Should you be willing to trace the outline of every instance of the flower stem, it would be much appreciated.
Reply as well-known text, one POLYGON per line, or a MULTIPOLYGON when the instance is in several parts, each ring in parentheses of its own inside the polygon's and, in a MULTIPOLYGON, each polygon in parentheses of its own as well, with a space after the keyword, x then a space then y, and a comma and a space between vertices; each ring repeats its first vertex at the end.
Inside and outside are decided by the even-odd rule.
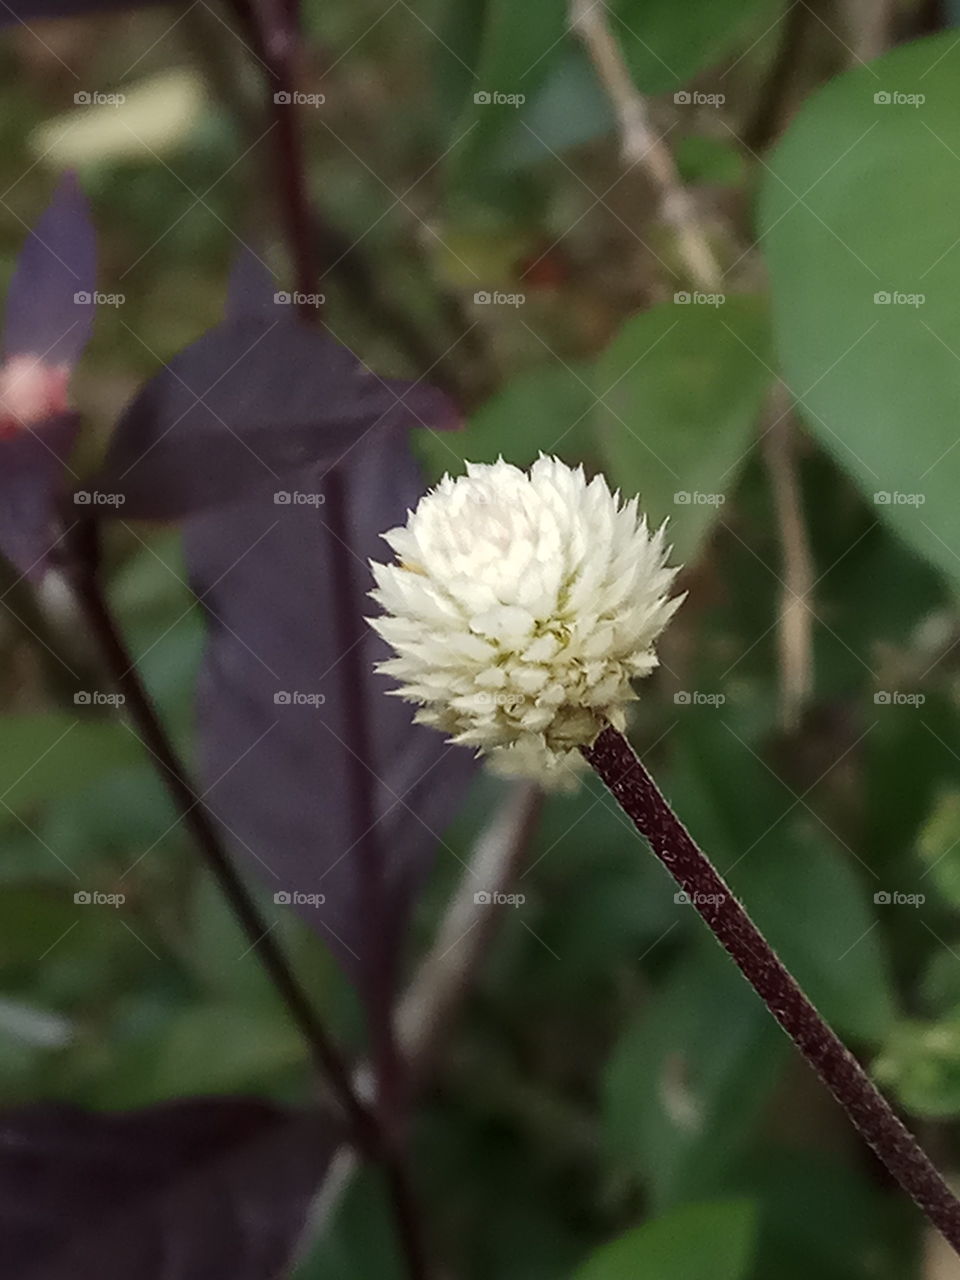
POLYGON ((608 726, 590 748, 581 748, 584 756, 696 908, 719 941, 885 1166, 955 1250, 960 1255, 960 1204, 940 1174, 849 1051, 817 1011, 705 855, 694 842, 623 735, 608 726))

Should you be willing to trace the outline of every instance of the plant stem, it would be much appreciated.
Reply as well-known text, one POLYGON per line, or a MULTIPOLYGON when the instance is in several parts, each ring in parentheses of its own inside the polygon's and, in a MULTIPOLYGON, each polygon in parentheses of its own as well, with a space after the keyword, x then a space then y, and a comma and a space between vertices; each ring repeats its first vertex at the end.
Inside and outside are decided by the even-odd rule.
POLYGON ((719 941, 885 1166, 955 1250, 960 1255, 960 1205, 941 1175, 848 1050, 811 1003, 706 856, 694 842, 623 735, 608 726, 590 748, 581 748, 584 756, 691 901, 719 941))
POLYGON ((238 873, 223 845, 216 826, 169 739, 153 703, 140 678, 100 584, 99 534, 95 519, 83 520, 75 529, 67 552, 67 564, 80 608, 115 685, 126 699, 125 704, 142 740, 161 767, 162 778, 183 821, 197 843, 239 923, 293 1019, 308 1042, 317 1072, 328 1080, 353 1129, 356 1142, 366 1151, 375 1154, 380 1146, 375 1121, 355 1092, 346 1066, 238 873))
MULTIPOLYGON (((327 475, 327 519, 331 533, 345 550, 334 558, 336 603, 335 620, 343 647, 345 686, 351 693, 351 726, 356 749, 349 757, 355 836, 358 841, 359 878, 364 897, 364 909, 371 915, 374 942, 365 960, 363 982, 373 1054, 377 1069, 377 1106, 373 1119, 377 1129, 379 1159, 387 1181, 387 1191, 406 1268, 412 1280, 428 1276, 425 1234, 403 1146, 403 1116, 406 1092, 405 1069, 396 1040, 393 1019, 394 990, 391 978, 387 928, 391 904, 387 898, 385 854, 376 826, 372 739, 363 692, 365 675, 364 658, 353 623, 365 633, 365 624, 354 599, 346 553, 350 538, 345 476, 335 467, 327 475)), ((309 193, 299 110, 293 103, 300 38, 297 0, 263 0, 261 23, 253 21, 270 75, 267 85, 279 137, 275 171, 279 189, 279 205, 291 264, 299 293, 310 294, 316 283, 315 226, 309 193)), ((300 314, 309 321, 317 317, 305 301, 300 314)))

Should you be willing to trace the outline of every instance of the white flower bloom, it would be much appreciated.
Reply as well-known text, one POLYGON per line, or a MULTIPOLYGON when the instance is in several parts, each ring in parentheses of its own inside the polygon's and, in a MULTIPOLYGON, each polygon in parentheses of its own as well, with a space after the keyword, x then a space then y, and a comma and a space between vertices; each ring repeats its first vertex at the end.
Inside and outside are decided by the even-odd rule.
POLYGON ((406 524, 383 535, 399 563, 372 566, 378 589, 371 593, 387 614, 370 622, 398 654, 377 669, 399 680, 400 688, 390 691, 420 706, 416 718, 489 755, 500 770, 561 784, 580 757, 577 747, 591 743, 607 723, 624 728, 626 704, 635 698, 630 679, 648 675, 658 663, 652 646, 681 601, 668 595, 677 570, 666 566, 664 527, 651 534, 633 499, 623 505, 600 475, 591 481, 556 458, 541 456, 528 473, 506 463, 468 464, 466 477, 446 478, 421 500, 406 524))

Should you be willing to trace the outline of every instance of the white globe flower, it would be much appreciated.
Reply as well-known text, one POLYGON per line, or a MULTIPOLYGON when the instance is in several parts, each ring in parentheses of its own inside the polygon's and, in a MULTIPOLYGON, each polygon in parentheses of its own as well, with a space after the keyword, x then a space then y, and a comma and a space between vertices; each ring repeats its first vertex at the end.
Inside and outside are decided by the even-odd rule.
POLYGON ((488 755, 499 770, 557 784, 569 777, 569 767, 580 762, 579 746, 590 745, 607 723, 623 730, 626 705, 635 698, 630 681, 649 674, 658 663, 652 646, 682 600, 668 597, 677 569, 668 567, 664 527, 651 534, 634 498, 623 505, 600 475, 590 481, 556 458, 541 456, 528 474, 508 463, 468 464, 466 476, 445 479, 421 500, 405 525, 382 535, 397 555, 397 564, 371 564, 378 588, 371 593, 386 613, 370 622, 398 655, 377 667, 401 686, 391 692, 420 706, 415 718, 488 755))

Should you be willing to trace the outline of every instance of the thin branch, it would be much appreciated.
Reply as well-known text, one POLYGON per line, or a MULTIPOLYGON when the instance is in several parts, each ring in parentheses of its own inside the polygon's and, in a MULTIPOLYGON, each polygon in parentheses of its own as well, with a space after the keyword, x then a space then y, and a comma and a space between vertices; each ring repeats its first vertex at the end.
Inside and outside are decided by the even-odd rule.
POLYGON ((581 751, 656 854, 779 1023, 891 1174, 960 1255, 960 1204, 931 1161, 848 1050, 817 1011, 705 855, 694 842, 623 735, 608 726, 592 746, 581 751))
POLYGON ((421 1080, 430 1069, 449 1022, 472 983, 503 912, 502 900, 515 880, 542 812, 543 792, 535 784, 518 784, 477 842, 469 867, 449 904, 430 951, 423 960, 400 1003, 397 1016, 399 1038, 413 1076, 421 1080))
MULTIPOLYGON (((421 963, 399 1005, 397 1016, 398 1034, 412 1084, 421 1084, 429 1073, 444 1033, 479 969, 504 908, 502 900, 514 884, 542 810, 543 792, 533 784, 517 784, 476 843, 469 865, 445 913, 432 948, 421 963), (475 895, 483 890, 491 901, 478 903, 475 895)), ((312 1239, 317 1238, 332 1217, 358 1170, 356 1152, 345 1146, 336 1151, 312 1210, 306 1234, 312 1239)), ((361 1096, 368 1094, 371 1083, 369 1068, 360 1067, 354 1076, 354 1087, 361 1096)))
POLYGON ((781 383, 770 397, 769 410, 774 420, 763 439, 782 551, 782 588, 778 626, 778 641, 780 668, 781 722, 787 731, 795 729, 813 690, 813 611, 809 599, 814 587, 814 566, 804 514, 797 462, 797 424, 781 383))
MULTIPOLYGON (((403 1140, 406 1092, 405 1070, 394 1033, 390 943, 387 933, 390 905, 387 900, 386 855, 376 824, 372 742, 369 711, 362 693, 365 682, 364 656, 354 629, 366 626, 355 606, 346 557, 337 555, 334 559, 335 624, 338 628, 344 663, 343 683, 352 698, 350 718, 356 748, 349 757, 353 828, 357 836, 361 886, 376 945, 369 949, 363 980, 378 1085, 375 1115, 379 1147, 378 1152, 404 1263, 411 1280, 422 1280, 430 1273, 423 1222, 408 1169, 403 1140)), ((279 190, 279 206, 293 272, 299 292, 309 295, 317 280, 314 227, 299 111, 293 103, 301 44, 296 0, 265 1, 261 21, 253 9, 251 25, 270 71, 265 81, 279 135, 274 171, 279 190)), ((332 533, 344 546, 350 543, 345 477, 334 468, 328 475, 327 520, 332 533)), ((312 308, 304 307, 305 318, 313 320, 312 308)), ((242 14, 248 0, 238 0, 242 14)))
POLYGON ((683 184, 671 151, 651 122, 647 102, 635 87, 621 49, 610 28, 608 10, 602 0, 570 0, 570 26, 584 45, 618 120, 623 161, 628 166, 641 165, 659 194, 661 215, 677 236, 678 248, 691 281, 705 291, 715 292, 721 284, 722 271, 699 219, 693 200, 683 184))
POLYGON ((125 703, 143 742, 159 764, 161 777, 185 826, 190 831, 243 930, 310 1049, 318 1074, 328 1080, 354 1131, 357 1142, 370 1154, 376 1156, 380 1144, 373 1118, 352 1087, 349 1071, 233 864, 211 816, 167 734, 118 627, 100 584, 99 533, 95 519, 88 518, 77 524, 67 547, 65 567, 76 595, 77 603, 115 686, 125 697, 125 703))

